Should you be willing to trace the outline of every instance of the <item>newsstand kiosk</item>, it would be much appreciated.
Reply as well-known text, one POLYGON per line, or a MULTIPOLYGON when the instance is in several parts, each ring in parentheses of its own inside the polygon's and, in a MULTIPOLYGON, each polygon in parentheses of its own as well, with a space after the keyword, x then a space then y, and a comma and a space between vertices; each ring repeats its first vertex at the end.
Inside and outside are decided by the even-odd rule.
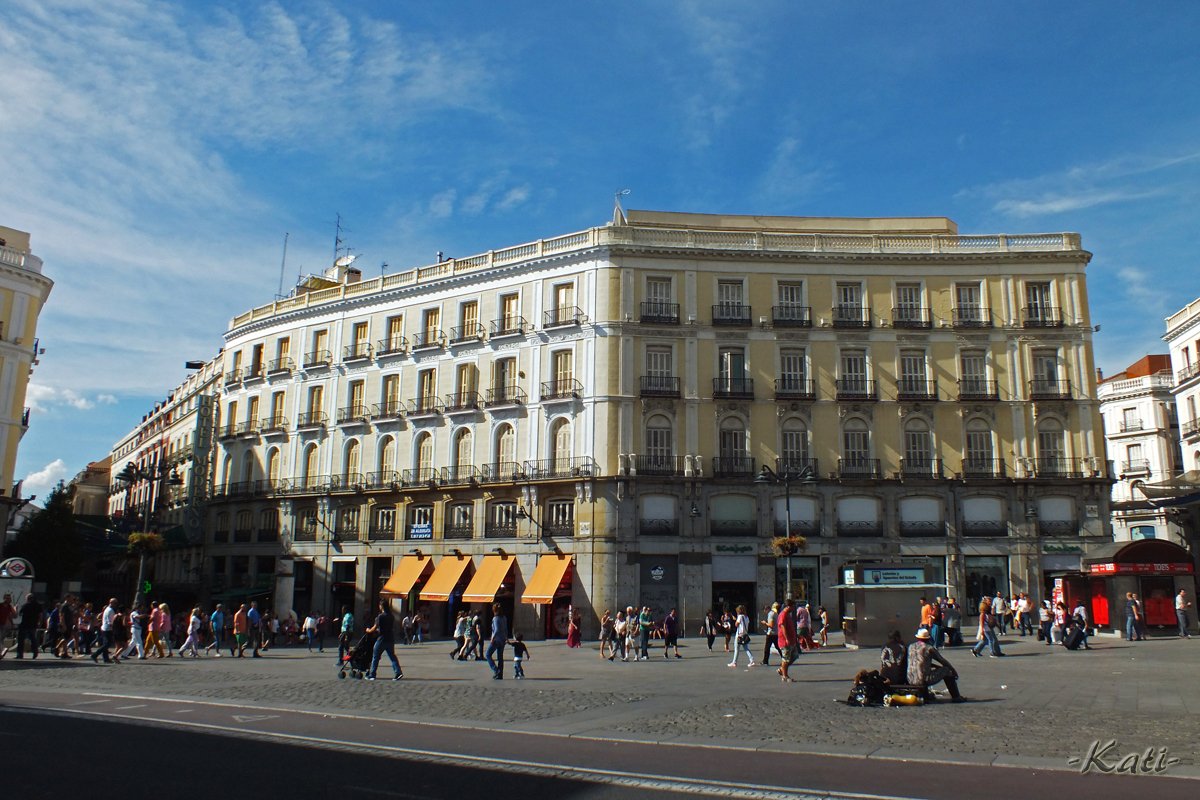
POLYGON ((899 630, 906 641, 911 640, 920 623, 920 597, 930 598, 946 592, 945 584, 929 583, 925 561, 911 562, 897 559, 885 562, 846 562, 842 568, 842 582, 832 588, 839 589, 839 609, 847 648, 882 647, 892 631, 899 630))

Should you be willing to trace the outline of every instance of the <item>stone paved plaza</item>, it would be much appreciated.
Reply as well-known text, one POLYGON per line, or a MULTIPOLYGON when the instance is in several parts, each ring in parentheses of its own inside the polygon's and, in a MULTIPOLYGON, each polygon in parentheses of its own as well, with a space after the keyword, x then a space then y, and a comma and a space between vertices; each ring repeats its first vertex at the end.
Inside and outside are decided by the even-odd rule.
MULTIPOLYGON (((648 663, 601 661, 595 642, 573 651, 560 642, 534 643, 525 681, 492 681, 485 664, 450 661, 447 642, 396 648, 407 675, 402 682, 336 680, 333 654, 311 655, 303 648, 278 648, 261 659, 167 659, 97 667, 87 660, 0 660, 0 700, 19 703, 22 689, 75 693, 106 693, 200 699, 517 731, 805 751, 1066 767, 1067 758, 1082 755, 1094 740, 1116 738, 1120 754, 1165 746, 1180 763, 1170 774, 1200 776, 1200 698, 1194 688, 1200 640, 1161 639, 1137 643, 1093 638, 1094 651, 1071 652, 1011 635, 1003 640, 1007 657, 974 659, 965 647, 946 651, 960 673, 962 690, 974 702, 910 708, 857 709, 842 704, 857 669, 877 666, 877 652, 832 648, 802 656, 793 671, 799 683, 783 686, 772 668, 730 669, 719 639, 712 653, 701 639, 685 639, 682 660, 664 659, 660 646, 648 663)), ((392 677, 386 659, 379 676, 392 677)), ((761 652, 762 638, 755 637, 754 650, 761 652)))

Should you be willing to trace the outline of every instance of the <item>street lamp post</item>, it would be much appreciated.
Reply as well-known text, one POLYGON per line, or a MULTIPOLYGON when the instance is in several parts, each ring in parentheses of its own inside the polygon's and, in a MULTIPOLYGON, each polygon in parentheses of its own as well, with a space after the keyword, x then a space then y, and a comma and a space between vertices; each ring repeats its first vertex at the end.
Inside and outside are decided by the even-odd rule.
MULTIPOLYGON (((156 463, 152 468, 138 468, 133 462, 129 462, 124 469, 117 477, 131 488, 134 483, 140 481, 149 481, 149 486, 143 519, 142 534, 149 534, 151 519, 161 484, 165 482, 170 486, 182 485, 183 481, 175 470, 164 463, 156 463)), ((139 551, 139 562, 137 582, 133 604, 134 609, 138 608, 144 599, 143 594, 145 580, 146 548, 144 542, 139 551)))
MULTIPOLYGON (((761 468, 759 475, 755 479, 755 483, 761 485, 783 483, 785 498, 785 537, 789 540, 793 539, 790 500, 790 486, 792 482, 800 482, 806 484, 815 483, 816 479, 812 466, 807 465, 796 471, 791 463, 784 461, 778 472, 765 464, 761 468)), ((789 543, 786 554, 786 587, 785 599, 792 599, 792 557, 794 549, 789 543)))

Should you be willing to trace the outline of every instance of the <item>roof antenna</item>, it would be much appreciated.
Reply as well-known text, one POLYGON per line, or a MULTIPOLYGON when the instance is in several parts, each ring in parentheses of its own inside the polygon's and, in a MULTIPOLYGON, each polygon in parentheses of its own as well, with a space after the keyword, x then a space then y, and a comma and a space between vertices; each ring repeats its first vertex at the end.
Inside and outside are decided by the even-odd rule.
POLYGON ((621 197, 629 195, 632 191, 629 189, 622 189, 614 193, 614 202, 613 219, 612 224, 617 225, 624 225, 628 223, 623 209, 621 205, 621 197))
POLYGON ((283 251, 281 263, 280 275, 278 291, 276 295, 277 300, 284 298, 282 291, 283 287, 286 263, 286 258, 289 233, 285 231, 285 235, 283 245, 283 251))
POLYGON ((340 213, 336 213, 335 241, 335 245, 333 257, 333 262, 337 261, 342 250, 343 240, 341 237, 343 230, 340 213))

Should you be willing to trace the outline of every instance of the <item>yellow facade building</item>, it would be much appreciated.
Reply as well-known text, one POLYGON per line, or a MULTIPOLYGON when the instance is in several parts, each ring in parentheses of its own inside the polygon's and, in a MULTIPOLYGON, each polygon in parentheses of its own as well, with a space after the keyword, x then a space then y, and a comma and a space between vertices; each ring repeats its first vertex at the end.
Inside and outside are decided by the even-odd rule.
POLYGON ((8 509, 19 499, 15 497, 14 473, 19 443, 29 425, 29 410, 24 406, 29 376, 41 352, 36 332, 38 318, 54 284, 42 274, 42 260, 30 252, 30 234, 0 225, 0 493, 8 509))
POLYGON ((274 604, 281 612, 363 607, 381 589, 427 612, 434 633, 443 633, 457 607, 498 598, 530 635, 558 635, 570 603, 593 633, 603 610, 645 603, 662 613, 675 606, 690 627, 709 609, 743 603, 758 609, 789 591, 838 617, 844 568, 864 564, 921 569, 925 580, 972 604, 985 591, 1048 593, 1054 575, 1077 573, 1088 546, 1108 541, 1109 477, 1097 404, 1085 272, 1089 257, 1076 234, 960 236, 949 219, 834 219, 629 212, 605 226, 364 281, 346 259, 283 299, 235 317, 226 335, 214 497, 207 514, 211 545, 231 549, 237 533, 278 520, 281 545, 274 604), (775 541, 789 526, 808 546, 785 558, 775 541))

